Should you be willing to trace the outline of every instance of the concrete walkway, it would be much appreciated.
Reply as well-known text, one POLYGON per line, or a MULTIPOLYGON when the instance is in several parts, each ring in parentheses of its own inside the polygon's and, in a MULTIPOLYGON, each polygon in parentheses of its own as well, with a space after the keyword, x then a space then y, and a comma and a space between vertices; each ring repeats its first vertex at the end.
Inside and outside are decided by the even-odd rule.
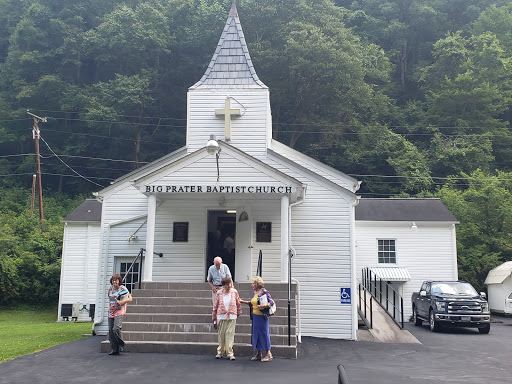
POLYGON ((427 326, 419 327, 409 324, 405 327, 423 344, 398 344, 330 340, 304 337, 299 349, 298 360, 276 359, 270 363, 252 362, 246 357, 240 357, 235 361, 215 360, 213 356, 140 353, 129 353, 119 356, 110 356, 99 352, 103 337, 90 337, 51 348, 41 352, 25 356, 0 364, 0 384, 112 383, 135 384, 204 383, 219 382, 240 383, 249 382, 293 384, 308 383, 320 384, 337 383, 337 365, 341 363, 345 366, 350 384, 412 384, 456 383, 473 384, 488 382, 495 384, 508 384, 512 375, 512 367, 509 363, 512 352, 512 320, 504 318, 503 323, 492 324, 490 335, 481 335, 474 329, 431 333, 427 326), (211 371, 220 376, 212 381, 211 371))

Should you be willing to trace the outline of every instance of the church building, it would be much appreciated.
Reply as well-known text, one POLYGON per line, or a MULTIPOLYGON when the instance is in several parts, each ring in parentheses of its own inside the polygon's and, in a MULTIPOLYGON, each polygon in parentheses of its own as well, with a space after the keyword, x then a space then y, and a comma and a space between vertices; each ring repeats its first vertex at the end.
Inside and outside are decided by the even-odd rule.
MULTIPOLYGON (((101 334, 107 333, 107 292, 111 274, 126 272, 142 248, 145 252, 134 268, 142 270, 142 281, 161 283, 204 283, 213 258, 219 255, 230 268, 236 283, 250 282, 260 263, 262 276, 266 283, 292 283, 299 293, 297 315, 301 336, 356 340, 357 327, 357 283, 363 266, 378 265, 377 252, 372 262, 370 245, 363 265, 356 263, 356 242, 380 244, 378 231, 385 227, 386 236, 400 242, 393 233, 393 220, 383 225, 365 225, 365 239, 356 236, 356 215, 358 180, 307 156, 273 139, 269 89, 258 77, 249 53, 236 8, 233 4, 213 57, 201 79, 189 88, 187 96, 187 129, 185 146, 120 178, 88 200, 63 220, 66 224, 64 240, 59 318, 64 304, 79 303, 78 309, 94 306, 94 331, 101 334), (73 284, 84 289, 77 296, 67 287, 73 284)), ((448 244, 444 257, 450 266, 450 274, 456 273, 455 217, 442 218, 448 244)), ((406 266, 408 254, 386 267, 406 266)), ((412 223, 408 217, 398 223, 409 231, 412 223)), ((421 212, 416 212, 416 220, 421 235, 421 212)), ((426 276, 414 277, 417 281, 431 276, 437 265, 426 276)), ((76 317, 87 317, 82 310, 76 317)), ((434 227, 436 219, 432 218, 429 225, 434 227)), ((425 273, 430 267, 417 268, 425 273)), ((427 237, 424 244, 431 242, 433 238, 427 237)))

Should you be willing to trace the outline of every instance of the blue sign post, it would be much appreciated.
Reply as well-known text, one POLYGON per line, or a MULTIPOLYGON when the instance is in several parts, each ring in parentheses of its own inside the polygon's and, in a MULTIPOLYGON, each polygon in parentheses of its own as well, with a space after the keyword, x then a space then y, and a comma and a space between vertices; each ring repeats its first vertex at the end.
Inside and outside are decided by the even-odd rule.
POLYGON ((340 288, 340 296, 341 304, 351 304, 351 289, 349 288, 340 288))

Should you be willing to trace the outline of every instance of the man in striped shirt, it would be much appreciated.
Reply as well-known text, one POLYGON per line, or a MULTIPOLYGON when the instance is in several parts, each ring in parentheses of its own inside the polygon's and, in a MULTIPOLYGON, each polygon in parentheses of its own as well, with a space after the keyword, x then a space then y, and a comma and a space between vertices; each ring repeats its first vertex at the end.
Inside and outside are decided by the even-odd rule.
POLYGON ((208 283, 211 287, 212 291, 215 295, 218 290, 222 287, 222 279, 227 277, 228 278, 232 278, 232 276, 228 266, 222 263, 222 258, 218 256, 214 258, 214 265, 211 266, 208 271, 208 275, 207 279, 208 283))

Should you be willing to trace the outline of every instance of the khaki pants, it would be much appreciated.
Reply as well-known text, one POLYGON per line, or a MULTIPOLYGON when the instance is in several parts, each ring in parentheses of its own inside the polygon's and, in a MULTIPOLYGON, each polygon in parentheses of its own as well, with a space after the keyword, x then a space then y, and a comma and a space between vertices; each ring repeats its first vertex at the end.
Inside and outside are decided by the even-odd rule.
POLYGON ((236 319, 230 320, 218 320, 218 344, 217 353, 223 355, 225 352, 227 356, 234 356, 233 348, 235 331, 236 323, 236 319))

